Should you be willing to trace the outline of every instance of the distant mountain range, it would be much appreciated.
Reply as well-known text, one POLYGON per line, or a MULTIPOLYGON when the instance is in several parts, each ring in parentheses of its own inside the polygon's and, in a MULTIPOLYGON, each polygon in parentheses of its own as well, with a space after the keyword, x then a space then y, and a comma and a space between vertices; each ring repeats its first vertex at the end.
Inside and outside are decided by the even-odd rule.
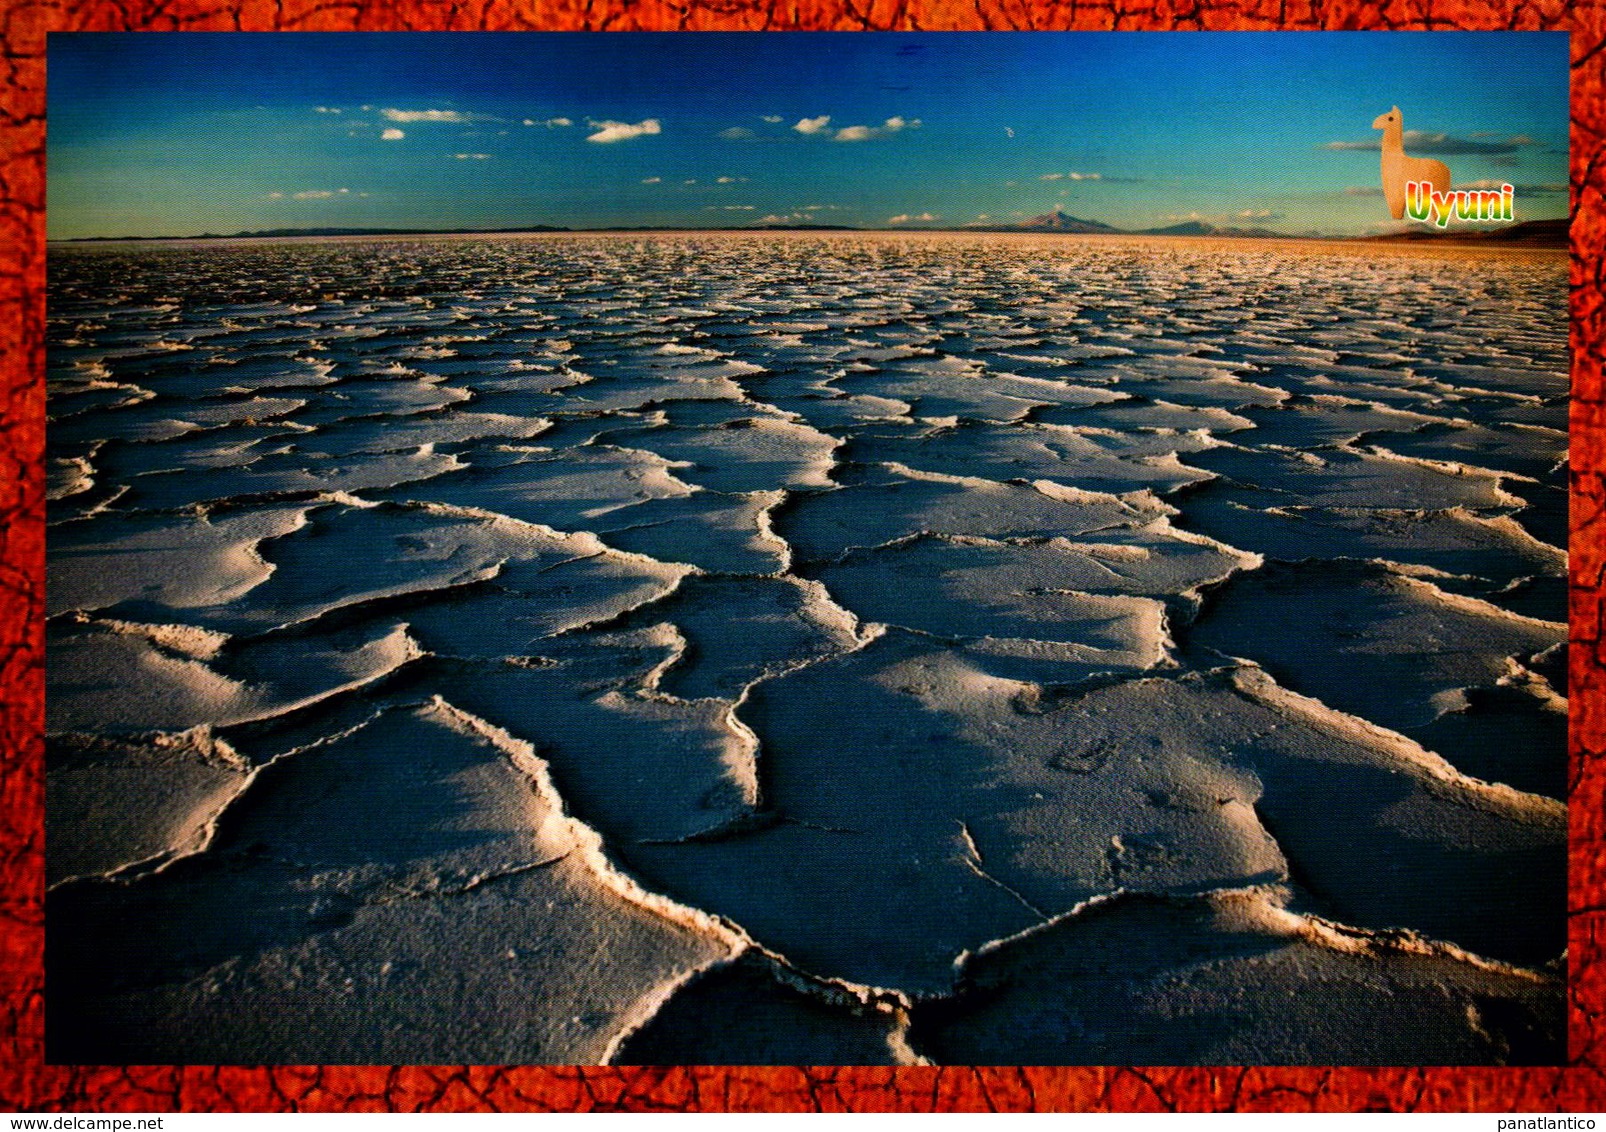
POLYGON ((1138 234, 1157 235, 1200 236, 1248 238, 1322 238, 1317 234, 1289 234, 1262 228, 1245 228, 1230 226, 1216 226, 1197 221, 1189 221, 1161 228, 1140 230, 1138 234))
MULTIPOLYGON (((1427 225, 1404 231, 1366 237, 1325 237, 1318 233, 1290 234, 1262 228, 1221 227, 1194 220, 1159 228, 1121 229, 1101 222, 1074 217, 1056 208, 1048 213, 1014 224, 969 225, 958 228, 920 230, 1013 233, 1046 233, 1241 238, 1310 239, 1357 239, 1388 242, 1437 240, 1488 241, 1545 247, 1568 247, 1568 219, 1538 220, 1484 228, 1457 227, 1441 230, 1427 225)), ((423 229, 332 227, 256 230, 224 235, 209 233, 185 237, 88 237, 66 242, 103 242, 115 240, 208 239, 370 236, 484 235, 585 231, 847 231, 875 230, 845 225, 805 224, 758 224, 735 228, 615 227, 595 229, 576 229, 547 225, 489 229, 481 228, 423 229)))
POLYGON ((186 236, 83 237, 65 242, 96 242, 137 240, 220 239, 312 237, 448 235, 475 235, 562 232, 571 229, 547 225, 531 225, 522 227, 489 229, 482 228, 422 229, 396 228, 328 227, 291 228, 244 231, 230 234, 208 233, 186 236))
POLYGON ((1120 230, 1104 223, 1071 216, 1056 208, 1050 212, 1015 225, 997 225, 995 230, 1024 230, 1081 233, 1110 233, 1119 234, 1120 230))
POLYGON ((1074 217, 1056 208, 1050 212, 1016 224, 968 225, 965 230, 995 232, 1038 231, 1090 234, 1196 236, 1264 238, 1302 238, 1261 228, 1218 227, 1198 221, 1188 221, 1165 227, 1133 230, 1117 228, 1102 222, 1074 217))
POLYGON ((1478 240, 1564 248, 1568 246, 1569 221, 1565 219, 1538 220, 1476 228, 1461 226, 1444 229, 1424 225, 1402 232, 1363 237, 1335 237, 1316 232, 1290 233, 1255 227, 1218 226, 1195 220, 1158 228, 1122 229, 1098 221, 1074 217, 1056 208, 1050 212, 1015 224, 969 225, 960 230, 984 232, 1055 232, 1083 234, 1138 235, 1233 238, 1311 239, 1361 239, 1371 241, 1478 240))
POLYGON ((1495 225, 1481 228, 1459 228, 1442 230, 1427 226, 1367 238, 1374 241, 1401 242, 1454 238, 1549 247, 1567 247, 1569 242, 1569 220, 1562 218, 1495 225))

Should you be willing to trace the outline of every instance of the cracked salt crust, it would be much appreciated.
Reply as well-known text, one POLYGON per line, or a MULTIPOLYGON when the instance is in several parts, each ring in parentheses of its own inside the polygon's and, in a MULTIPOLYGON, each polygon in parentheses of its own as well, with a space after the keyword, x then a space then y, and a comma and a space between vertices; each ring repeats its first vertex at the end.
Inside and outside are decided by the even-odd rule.
POLYGON ((658 281, 632 242, 604 237, 374 244, 413 293, 378 295, 339 243, 63 253, 51 297, 51 1041, 54 1056, 81 1061, 888 1062, 1530 1062, 1559 1057, 1565 835, 1561 767, 1566 411, 1564 262, 1544 254, 1332 256, 1275 249, 945 237, 780 237, 688 243, 699 270, 658 281), (1502 307, 1444 283, 1500 277, 1502 307), (310 269, 337 282, 311 300, 297 283, 310 269), (1475 334, 1442 308, 1464 300, 1475 334))

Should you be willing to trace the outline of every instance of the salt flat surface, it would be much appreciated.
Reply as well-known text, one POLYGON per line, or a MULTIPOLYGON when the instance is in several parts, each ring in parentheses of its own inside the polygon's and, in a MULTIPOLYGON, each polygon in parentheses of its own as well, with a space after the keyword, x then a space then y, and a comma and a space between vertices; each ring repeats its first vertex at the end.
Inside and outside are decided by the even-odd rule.
POLYGON ((756 234, 209 243, 54 249, 49 271, 48 927, 50 1059, 84 1063, 1555 1063, 1564 1055, 1566 257, 1548 253, 1214 241, 756 234))

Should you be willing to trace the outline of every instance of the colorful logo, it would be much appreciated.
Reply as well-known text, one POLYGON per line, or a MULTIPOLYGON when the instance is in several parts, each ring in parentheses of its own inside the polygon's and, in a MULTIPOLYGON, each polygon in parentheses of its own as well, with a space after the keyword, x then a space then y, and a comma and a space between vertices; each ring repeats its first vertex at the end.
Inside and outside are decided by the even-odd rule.
POLYGON ((1446 227, 1453 213, 1459 220, 1479 222, 1514 221, 1513 199, 1514 186, 1504 182, 1498 190, 1460 190, 1443 193, 1427 181, 1406 181, 1404 214, 1412 220, 1436 224, 1440 228, 1446 227))
POLYGON ((1452 215, 1460 220, 1476 222, 1514 221, 1513 197, 1514 189, 1510 183, 1502 183, 1497 190, 1451 190, 1451 173, 1444 163, 1435 159, 1409 156, 1404 149, 1403 118, 1396 106, 1373 121, 1372 127, 1383 131, 1381 146, 1381 172, 1383 193, 1393 219, 1409 219, 1446 228, 1452 215))

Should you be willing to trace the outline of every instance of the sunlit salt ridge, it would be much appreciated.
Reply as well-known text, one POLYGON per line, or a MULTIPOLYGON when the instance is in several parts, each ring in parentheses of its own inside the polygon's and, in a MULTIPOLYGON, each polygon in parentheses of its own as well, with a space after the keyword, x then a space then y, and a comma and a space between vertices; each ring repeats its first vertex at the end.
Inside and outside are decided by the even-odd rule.
POLYGON ((70 1062, 1553 1063, 1561 1054, 1565 883, 1566 261, 1545 253, 1363 252, 1187 242, 768 235, 265 243, 60 251, 50 262, 48 837, 51 1056, 70 1062))

